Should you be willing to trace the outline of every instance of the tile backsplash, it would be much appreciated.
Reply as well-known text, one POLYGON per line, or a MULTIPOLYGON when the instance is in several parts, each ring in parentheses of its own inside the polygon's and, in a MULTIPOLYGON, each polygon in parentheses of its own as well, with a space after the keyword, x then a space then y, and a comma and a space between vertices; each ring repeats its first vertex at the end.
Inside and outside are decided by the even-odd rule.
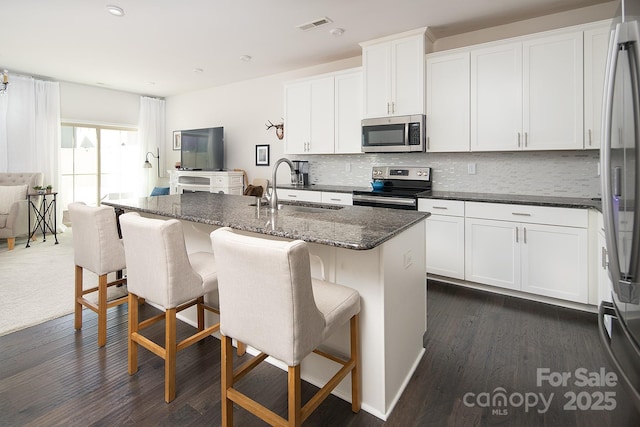
POLYGON ((368 186, 371 179, 371 168, 375 165, 414 166, 428 166, 432 168, 433 178, 433 189, 439 191, 481 192, 489 193, 581 197, 600 197, 599 154, 597 150, 577 151, 504 152, 478 153, 422 153, 295 156, 295 159, 310 161, 310 183, 329 185, 368 186), (468 174, 469 164, 475 165, 476 174, 468 174))

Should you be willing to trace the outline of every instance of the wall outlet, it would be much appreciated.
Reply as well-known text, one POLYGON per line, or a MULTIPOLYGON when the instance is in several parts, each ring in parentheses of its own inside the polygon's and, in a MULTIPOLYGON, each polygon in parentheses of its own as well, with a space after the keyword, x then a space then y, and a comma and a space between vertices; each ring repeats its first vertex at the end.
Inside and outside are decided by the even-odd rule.
POLYGON ((476 173, 476 163, 468 163, 468 174, 471 175, 475 175, 476 173))
POLYGON ((404 269, 408 269, 412 264, 412 252, 410 251, 408 251, 404 254, 403 259, 404 269))

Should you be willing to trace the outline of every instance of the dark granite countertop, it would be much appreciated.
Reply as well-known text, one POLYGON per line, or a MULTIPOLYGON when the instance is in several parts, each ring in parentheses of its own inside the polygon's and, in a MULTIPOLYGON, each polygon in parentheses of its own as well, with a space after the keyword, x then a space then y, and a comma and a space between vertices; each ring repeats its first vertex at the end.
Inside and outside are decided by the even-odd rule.
POLYGON ((135 211, 218 226, 226 226, 240 230, 292 239, 299 239, 309 242, 350 249, 363 250, 375 248, 415 224, 427 218, 430 214, 424 212, 357 206, 320 205, 308 203, 298 203, 289 205, 272 215, 268 205, 262 205, 260 209, 249 205, 256 202, 255 197, 196 192, 194 193, 108 201, 102 201, 103 204, 130 211, 135 211))
POLYGON ((555 207, 578 208, 586 209, 593 208, 601 211, 601 200, 597 198, 556 197, 552 196, 517 195, 511 194, 478 193, 464 192, 452 192, 435 191, 428 193, 423 193, 418 196, 421 198, 426 198, 469 201, 514 204, 555 207))

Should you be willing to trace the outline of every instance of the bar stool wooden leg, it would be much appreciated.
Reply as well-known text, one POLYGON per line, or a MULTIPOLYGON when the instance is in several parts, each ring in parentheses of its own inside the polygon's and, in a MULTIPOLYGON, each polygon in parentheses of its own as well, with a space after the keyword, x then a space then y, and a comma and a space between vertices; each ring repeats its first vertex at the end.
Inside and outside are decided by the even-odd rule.
POLYGON ((290 427, 300 427, 302 422, 301 411, 301 389, 300 368, 300 364, 288 367, 288 422, 290 427))
POLYGON ((204 297, 201 297, 197 299, 197 312, 198 326, 198 330, 200 331, 204 330, 204 297))
POLYGON ((165 373, 165 400, 168 404, 175 398, 176 390, 176 358, 177 354, 176 333, 176 308, 169 309, 166 309, 165 320, 165 373))
POLYGON ((75 330, 82 329, 82 314, 83 306, 78 300, 83 297, 82 290, 83 292, 83 268, 76 265, 75 268, 75 291, 74 314, 75 312, 74 321, 75 330))
POLYGON ((355 361, 354 367, 351 372, 352 398, 352 411, 357 414, 361 408, 360 383, 360 367, 359 360, 360 362, 359 329, 359 314, 355 314, 350 321, 350 333, 351 359, 355 361))
POLYGON ((233 386, 233 352, 232 339, 221 334, 221 363, 222 367, 221 372, 221 390, 222 412, 222 427, 233 427, 233 402, 228 397, 227 390, 233 386))
POLYGON ((105 345, 107 337, 106 338, 107 316, 106 314, 107 310, 107 274, 99 276, 98 281, 98 346, 101 347, 105 345))
POLYGON ((139 314, 138 297, 131 293, 129 293, 128 300, 128 372, 130 376, 138 371, 138 344, 132 339, 133 335, 138 333, 139 324, 138 319, 139 314))

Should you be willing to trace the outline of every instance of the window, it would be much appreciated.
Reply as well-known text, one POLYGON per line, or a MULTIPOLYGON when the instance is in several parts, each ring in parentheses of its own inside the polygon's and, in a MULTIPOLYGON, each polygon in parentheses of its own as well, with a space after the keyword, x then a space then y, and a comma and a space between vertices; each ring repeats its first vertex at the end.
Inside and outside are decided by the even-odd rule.
POLYGON ((131 184, 137 182, 137 177, 140 167, 140 153, 136 130, 132 129, 92 125, 63 124, 61 130, 61 150, 60 169, 61 173, 59 202, 65 211, 68 203, 75 201, 81 201, 91 205, 99 205, 101 200, 107 197, 115 199, 135 196, 135 186, 131 184))

